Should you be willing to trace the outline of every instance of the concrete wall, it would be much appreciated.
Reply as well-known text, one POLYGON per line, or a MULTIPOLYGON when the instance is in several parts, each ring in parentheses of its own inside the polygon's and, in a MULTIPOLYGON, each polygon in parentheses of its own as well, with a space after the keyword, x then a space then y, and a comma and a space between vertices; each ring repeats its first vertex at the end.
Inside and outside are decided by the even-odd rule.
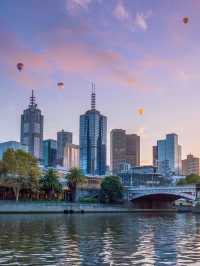
POLYGON ((114 212, 132 212, 135 210, 134 209, 120 205, 115 205, 93 204, 85 204, 60 202, 56 203, 57 202, 22 202, 4 201, 0 201, 0 213, 59 213, 68 212, 70 213, 71 211, 76 212, 82 212, 80 211, 89 212, 109 212, 107 213, 114 212))

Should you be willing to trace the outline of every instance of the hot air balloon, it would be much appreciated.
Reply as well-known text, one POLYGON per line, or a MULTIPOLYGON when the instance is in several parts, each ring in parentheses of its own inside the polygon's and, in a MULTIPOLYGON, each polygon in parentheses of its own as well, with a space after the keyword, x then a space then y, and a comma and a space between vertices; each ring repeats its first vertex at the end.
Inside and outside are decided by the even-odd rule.
POLYGON ((142 107, 138 109, 138 113, 139 115, 143 115, 144 113, 144 108, 142 107))
POLYGON ((24 64, 20 62, 17 64, 17 69, 21 72, 23 70, 24 66, 24 64))
POLYGON ((64 83, 62 82, 58 82, 57 85, 59 89, 63 90, 64 88, 64 83))
POLYGON ((189 18, 188 17, 184 17, 183 19, 183 23, 186 24, 189 22, 189 18))

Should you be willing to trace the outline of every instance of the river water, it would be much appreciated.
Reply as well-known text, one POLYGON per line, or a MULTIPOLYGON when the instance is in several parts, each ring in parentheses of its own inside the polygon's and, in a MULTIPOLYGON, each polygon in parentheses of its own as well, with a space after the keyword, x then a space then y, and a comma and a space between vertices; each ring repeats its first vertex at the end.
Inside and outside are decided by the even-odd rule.
POLYGON ((163 213, 158 214, 142 213, 134 213, 130 214, 75 214, 69 215, 55 214, 13 215, 0 215, 0 265, 63 265, 89 265, 93 266, 98 265, 168 265, 195 265, 200 266, 200 215, 163 213))

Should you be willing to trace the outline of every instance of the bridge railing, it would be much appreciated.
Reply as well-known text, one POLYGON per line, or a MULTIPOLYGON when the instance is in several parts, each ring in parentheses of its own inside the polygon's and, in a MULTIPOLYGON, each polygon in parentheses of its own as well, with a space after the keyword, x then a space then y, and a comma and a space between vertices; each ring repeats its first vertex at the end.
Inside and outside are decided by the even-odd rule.
POLYGON ((151 187, 147 187, 141 186, 143 187, 129 186, 124 187, 129 191, 137 191, 135 192, 144 191, 162 191, 160 190, 167 191, 178 191, 183 192, 196 191, 196 187, 195 185, 191 185, 189 186, 162 186, 156 187, 158 186, 154 187, 153 186, 151 187))

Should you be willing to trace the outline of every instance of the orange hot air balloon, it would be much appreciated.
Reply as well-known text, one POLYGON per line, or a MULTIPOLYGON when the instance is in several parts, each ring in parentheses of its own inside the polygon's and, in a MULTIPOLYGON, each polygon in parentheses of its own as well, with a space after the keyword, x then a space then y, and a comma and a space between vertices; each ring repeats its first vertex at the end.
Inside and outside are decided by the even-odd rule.
POLYGON ((23 70, 24 66, 24 64, 20 62, 17 64, 17 69, 21 72, 23 70))
POLYGON ((143 115, 144 113, 144 108, 142 107, 138 109, 138 113, 139 115, 143 115))
POLYGON ((58 82, 57 85, 59 89, 63 90, 64 88, 64 83, 62 82, 58 82))
POLYGON ((189 22, 189 18, 188 17, 184 17, 183 19, 183 23, 186 24, 189 22))

